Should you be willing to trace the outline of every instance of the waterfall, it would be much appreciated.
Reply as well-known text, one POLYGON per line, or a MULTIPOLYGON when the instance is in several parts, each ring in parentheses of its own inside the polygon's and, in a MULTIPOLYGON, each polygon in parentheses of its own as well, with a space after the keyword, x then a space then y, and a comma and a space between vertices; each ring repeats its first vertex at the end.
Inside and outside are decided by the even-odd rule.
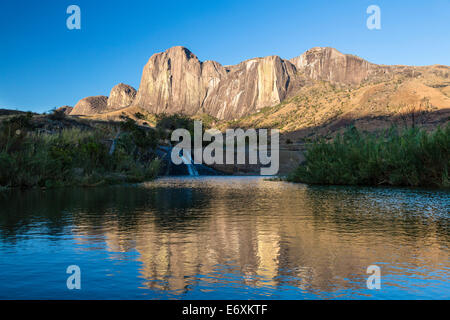
POLYGON ((189 153, 185 153, 183 150, 183 155, 181 155, 181 158, 184 164, 187 166, 188 170, 190 176, 199 176, 199 174, 193 163, 191 156, 189 153))

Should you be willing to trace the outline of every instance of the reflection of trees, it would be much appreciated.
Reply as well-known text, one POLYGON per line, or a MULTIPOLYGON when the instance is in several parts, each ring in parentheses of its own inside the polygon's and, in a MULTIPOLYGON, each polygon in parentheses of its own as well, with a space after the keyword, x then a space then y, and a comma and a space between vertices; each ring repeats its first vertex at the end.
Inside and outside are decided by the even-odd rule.
POLYGON ((105 241, 113 259, 123 259, 121 253, 136 250, 141 266, 142 283, 145 287, 182 293, 187 291, 199 281, 199 274, 204 276, 202 281, 210 284, 222 283, 226 280, 256 287, 290 285, 303 290, 332 292, 338 288, 351 288, 364 285, 364 281, 351 282, 359 276, 364 278, 367 266, 376 263, 400 263, 419 267, 424 264, 431 266, 448 262, 449 218, 445 211, 445 192, 412 191, 404 189, 376 189, 333 187, 310 187, 251 179, 238 183, 234 180, 225 178, 216 183, 204 181, 179 183, 159 182, 145 187, 118 187, 71 191, 33 192, 11 198, 7 206, 7 214, 0 216, 1 235, 3 239, 14 239, 14 234, 23 232, 23 227, 37 219, 47 221, 48 233, 57 232, 71 226, 80 242, 94 240, 83 235, 99 235, 99 241, 105 241))
POLYGON ((130 186, 128 187, 115 187, 84 189, 78 188, 57 189, 48 191, 34 190, 9 194, 8 197, 0 197, 0 206, 2 210, 0 216, 0 236, 6 241, 13 241, 17 234, 22 234, 31 228, 36 227, 35 222, 39 222, 43 233, 51 235, 63 232, 67 226, 81 227, 90 234, 102 233, 102 227, 114 222, 120 230, 129 231, 137 227, 138 222, 145 218, 147 211, 153 212, 155 218, 151 220, 161 227, 180 228, 190 220, 194 223, 199 216, 190 215, 190 208, 200 201, 204 201, 201 193, 197 193, 193 190, 153 188, 149 189, 130 186))
POLYGON ((438 192, 434 190, 411 190, 398 188, 388 189, 382 189, 351 187, 312 187, 307 189, 305 204, 311 212, 319 225, 326 221, 332 223, 341 233, 356 232, 376 234, 381 238, 387 236, 402 236, 410 241, 420 241, 428 237, 439 237, 438 241, 449 242, 450 238, 448 231, 450 227, 450 219, 444 208, 444 202, 450 199, 446 191, 438 192), (375 191, 376 197, 372 196, 375 191))

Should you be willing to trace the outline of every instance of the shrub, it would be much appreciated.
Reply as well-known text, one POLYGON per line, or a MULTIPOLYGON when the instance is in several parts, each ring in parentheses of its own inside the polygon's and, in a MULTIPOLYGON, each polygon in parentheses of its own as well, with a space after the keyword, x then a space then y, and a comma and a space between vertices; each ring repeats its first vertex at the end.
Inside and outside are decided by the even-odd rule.
POLYGON ((50 115, 47 117, 52 120, 56 120, 60 121, 65 119, 66 117, 65 111, 62 109, 55 109, 53 110, 52 110, 50 115))
POLYGON ((136 112, 135 115, 136 118, 142 120, 146 119, 145 118, 144 114, 143 114, 140 112, 136 112))
POLYGON ((416 186, 449 187, 448 170, 450 159, 450 124, 443 129, 439 128, 430 133, 418 128, 412 128, 399 132, 395 127, 380 134, 361 133, 355 128, 348 129, 343 135, 338 135, 331 143, 321 139, 309 145, 306 152, 306 161, 295 170, 289 177, 290 181, 314 184, 359 185, 371 185, 416 186))
POLYGON ((4 120, 3 121, 0 126, 0 150, 9 151, 16 151, 20 149, 25 139, 27 133, 32 127, 31 120, 33 116, 30 112, 24 115, 20 115, 4 120))
POLYGON ((12 141, 18 138, 9 134, 10 130, 9 123, 0 127, 0 134, 7 133, 9 142, 5 143, 1 139, 2 145, 9 146, 0 150, 0 186, 17 187, 26 188, 35 186, 46 187, 56 187, 66 185, 95 185, 105 183, 116 183, 130 180, 137 181, 154 178, 157 173, 158 161, 154 159, 154 154, 146 148, 149 144, 148 140, 152 141, 151 133, 136 131, 127 134, 129 140, 125 147, 120 147, 115 154, 109 156, 109 148, 107 141, 109 137, 107 132, 98 130, 65 129, 56 134, 39 133, 31 132, 24 134, 17 148, 12 147, 12 141))

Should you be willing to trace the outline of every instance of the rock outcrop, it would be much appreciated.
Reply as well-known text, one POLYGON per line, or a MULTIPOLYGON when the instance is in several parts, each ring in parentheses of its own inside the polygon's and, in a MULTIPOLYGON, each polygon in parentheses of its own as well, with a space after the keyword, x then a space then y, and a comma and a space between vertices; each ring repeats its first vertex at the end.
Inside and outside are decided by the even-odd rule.
POLYGON ((90 96, 92 97, 87 97, 79 101, 75 106, 70 114, 71 115, 92 115, 104 112, 107 108, 107 105, 108 97, 104 96, 90 96))
POLYGON ((123 83, 119 83, 119 84, 113 87, 110 93, 107 103, 107 110, 110 111, 120 109, 131 105, 136 95, 136 90, 132 87, 123 83))
POLYGON ((219 84, 221 79, 226 75, 226 70, 219 63, 213 62, 207 62, 203 63, 192 53, 187 49, 183 47, 173 47, 161 53, 154 54, 149 60, 144 68, 139 89, 134 104, 154 113, 173 113, 182 112, 188 114, 194 114, 201 110, 204 100, 208 94, 213 89, 219 84))
POLYGON ((202 111, 220 119, 232 119, 241 117, 247 115, 267 106, 272 106, 278 104, 284 100, 295 83, 296 70, 294 65, 288 61, 286 61, 277 56, 271 56, 267 57, 251 59, 234 66, 227 67, 227 73, 206 97, 202 106, 202 111))
POLYGON ((295 65, 276 56, 252 59, 233 66, 225 67, 214 61, 201 62, 194 54, 184 47, 173 47, 164 52, 153 55, 144 68, 140 86, 135 100, 133 104, 154 113, 173 113, 182 112, 190 115, 200 112, 207 113, 220 119, 232 119, 256 111, 261 108, 279 103, 285 98, 293 82, 291 78, 295 76, 295 65))
POLYGON ((56 109, 57 111, 62 112, 67 115, 68 115, 72 112, 73 108, 73 107, 65 105, 66 106, 59 107, 61 108, 56 109))
POLYGON ((317 84, 318 80, 325 81, 351 88, 355 88, 362 84, 371 84, 391 80, 398 76, 405 78, 414 78, 420 75, 418 67, 376 65, 356 56, 343 54, 335 49, 316 47, 291 60, 285 60, 277 56, 271 56, 251 59, 232 66, 224 66, 214 61, 201 61, 190 51, 183 47, 178 46, 153 55, 143 69, 140 86, 137 92, 129 85, 119 84, 113 88, 109 98, 101 96, 85 98, 77 104, 71 114, 90 115, 120 109, 129 106, 133 108, 141 108, 151 113, 183 113, 187 115, 205 113, 222 120, 237 119, 257 112, 263 108, 276 105, 297 94, 303 88, 317 84))
POLYGON ((144 68, 139 90, 133 104, 145 109, 153 113, 175 113, 182 112, 189 115, 195 114, 200 112, 209 114, 217 118, 229 120, 253 113, 264 107, 276 105, 283 101, 294 90, 300 88, 305 77, 314 80, 323 80, 350 85, 356 85, 367 79, 370 75, 378 70, 378 66, 352 55, 345 55, 332 48, 313 48, 300 56, 289 61, 276 56, 272 56, 247 60, 237 65, 225 67, 214 61, 201 62, 194 54, 184 47, 173 47, 164 52, 153 55, 144 68))
POLYGON ((308 77, 315 80, 323 80, 338 83, 357 85, 369 77, 372 73, 376 72, 379 68, 377 65, 370 63, 363 59, 352 55, 346 55, 333 48, 325 47, 327 48, 317 47, 311 49, 299 56, 290 60, 296 67, 299 71, 304 73, 308 77))

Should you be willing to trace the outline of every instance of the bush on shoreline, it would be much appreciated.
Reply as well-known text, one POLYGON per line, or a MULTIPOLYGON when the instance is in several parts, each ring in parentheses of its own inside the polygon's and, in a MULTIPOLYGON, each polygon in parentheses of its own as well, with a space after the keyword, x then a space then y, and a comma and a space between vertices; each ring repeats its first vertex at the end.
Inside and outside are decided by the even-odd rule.
POLYGON ((128 182, 138 182, 155 178, 159 170, 159 162, 153 151, 156 141, 155 135, 129 123, 119 137, 115 136, 114 128, 94 128, 90 130, 82 130, 78 128, 63 129, 57 133, 38 132, 30 128, 29 118, 21 116, 3 122, 0 126, 0 187, 7 188, 55 187, 75 185, 84 186, 92 186, 128 182), (109 154, 112 139, 117 139, 117 145, 113 155, 109 154))
POLYGON ((307 149, 305 162, 301 165, 288 177, 288 181, 312 184, 337 185, 359 185, 376 186, 380 185, 420 187, 439 187, 446 188, 450 187, 450 177, 449 173, 450 159, 450 123, 444 128, 439 128, 429 133, 419 128, 412 128, 401 131, 394 127, 380 134, 362 133, 355 128, 348 129, 343 135, 339 135, 330 143, 322 139, 311 144, 307 149))

